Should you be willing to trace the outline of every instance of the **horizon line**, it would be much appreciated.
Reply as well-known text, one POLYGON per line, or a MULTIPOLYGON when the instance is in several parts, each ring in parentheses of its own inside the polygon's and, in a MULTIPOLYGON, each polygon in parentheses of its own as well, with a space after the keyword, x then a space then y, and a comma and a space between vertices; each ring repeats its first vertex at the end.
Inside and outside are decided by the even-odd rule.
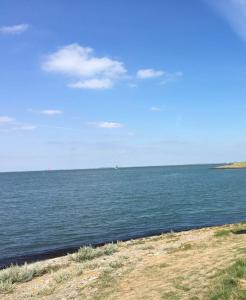
MULTIPOLYGON (((45 169, 29 170, 25 170, 5 171, 0 171, 0 174, 7 173, 17 173, 36 172, 47 172, 66 171, 79 171, 94 170, 109 169, 113 169, 115 168, 115 164, 114 166, 88 168, 84 168, 58 169, 45 169)), ((138 165, 126 166, 122 166, 118 165, 119 170, 120 169, 133 168, 142 168, 161 167, 171 167, 186 166, 190 166, 209 165, 213 165, 228 164, 228 162, 212 162, 208 163, 197 163, 177 164, 157 165, 138 165)))

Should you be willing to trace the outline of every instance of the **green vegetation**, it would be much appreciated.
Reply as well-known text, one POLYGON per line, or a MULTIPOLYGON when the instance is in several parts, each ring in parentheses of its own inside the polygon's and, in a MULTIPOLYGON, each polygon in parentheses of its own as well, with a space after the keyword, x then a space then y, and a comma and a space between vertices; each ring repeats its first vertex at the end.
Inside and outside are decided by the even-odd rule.
POLYGON ((109 263, 109 267, 113 269, 117 269, 123 267, 124 264, 123 264, 122 260, 117 260, 119 261, 113 261, 109 263))
POLYGON ((21 283, 30 281, 34 278, 40 276, 41 276, 47 273, 59 270, 61 268, 68 266, 68 264, 63 264, 43 266, 39 265, 40 266, 33 264, 34 265, 29 265, 25 264, 24 266, 12 265, 8 268, 6 269, 0 270, 0 293, 5 294, 13 292, 15 288, 15 283, 21 283))
POLYGON ((179 300, 180 298, 177 294, 176 292, 172 291, 168 292, 165 292, 161 294, 161 299, 170 300, 179 300))
POLYGON ((213 290, 210 295, 210 300, 241 300, 246 299, 246 289, 242 287, 243 283, 245 284, 246 280, 246 259, 239 259, 231 266, 223 272, 220 276, 218 284, 213 288, 213 290))
POLYGON ((94 259, 105 255, 111 255, 117 251, 117 245, 112 243, 99 248, 94 248, 90 246, 83 247, 79 249, 76 253, 71 255, 71 260, 75 261, 76 262, 81 262, 94 259))
POLYGON ((219 231, 215 232, 214 236, 220 238, 218 237, 223 237, 228 236, 231 232, 231 230, 227 229, 223 229, 221 230, 217 230, 219 231))
POLYGON ((41 288, 37 295, 40 296, 48 296, 54 293, 54 292, 56 288, 55 284, 52 282, 53 283, 48 283, 48 284, 42 287, 42 290, 41 288))
POLYGON ((245 233, 246 235, 246 226, 240 224, 236 226, 235 226, 232 228, 227 228, 219 230, 216 232, 215 232, 214 236, 217 237, 225 237, 230 235, 231 233, 236 234, 243 234, 245 233))
POLYGON ((36 267, 29 267, 27 264, 21 267, 16 265, 12 265, 12 266, 4 270, 0 271, 0 283, 4 283, 8 282, 14 284, 12 283, 25 282, 29 281, 33 278, 37 276, 39 276, 45 273, 45 269, 36 267))
POLYGON ((14 290, 14 286, 11 281, 7 281, 3 282, 0 282, 0 294, 5 294, 12 293, 14 290))
POLYGON ((56 283, 61 283, 65 282, 70 279, 72 278, 72 276, 71 272, 70 272, 67 270, 61 270, 57 272, 53 275, 55 276, 53 277, 56 283))

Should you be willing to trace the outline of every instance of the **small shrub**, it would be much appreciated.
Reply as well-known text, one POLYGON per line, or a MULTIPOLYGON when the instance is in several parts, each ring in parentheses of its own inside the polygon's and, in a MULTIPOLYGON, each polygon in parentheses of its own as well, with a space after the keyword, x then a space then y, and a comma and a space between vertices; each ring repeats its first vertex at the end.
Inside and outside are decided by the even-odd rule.
POLYGON ((111 255, 116 252, 117 252, 117 247, 119 247, 115 244, 111 243, 112 244, 108 244, 102 247, 103 253, 106 255, 111 255))
POLYGON ((223 229, 218 231, 216 232, 215 232, 214 236, 217 237, 223 237, 227 236, 232 232, 228 229, 223 229))
POLYGON ((76 268, 75 272, 76 276, 79 276, 83 274, 84 270, 84 269, 81 265, 77 265, 76 268))
POLYGON ((56 288, 55 284, 53 283, 48 283, 46 286, 42 287, 42 289, 38 291, 38 296, 48 296, 54 293, 54 292, 56 288))
POLYGON ((71 259, 77 262, 81 262, 94 259, 94 258, 99 257, 103 255, 103 253, 101 249, 93 248, 91 246, 87 246, 79 249, 77 253, 71 255, 71 259))
POLYGON ((114 284, 116 280, 115 279, 112 275, 112 268, 107 268, 106 270, 105 268, 98 278, 97 284, 100 289, 110 288, 114 284))
POLYGON ((169 291, 171 292, 165 292, 161 293, 161 299, 166 300, 178 300, 180 299, 179 295, 175 292, 173 291, 169 291))
POLYGON ((86 270, 87 269, 93 270, 100 267, 100 264, 95 262, 87 262, 83 264, 83 266, 86 270))
POLYGON ((117 269, 122 267, 123 265, 122 261, 120 260, 116 261, 113 261, 109 263, 109 266, 114 269, 117 269))
POLYGON ((63 283, 72 278, 71 272, 70 272, 66 270, 61 270, 59 271, 55 273, 54 272, 54 277, 53 277, 56 283, 63 283))
POLYGON ((68 264, 52 265, 47 265, 45 266, 32 264, 30 265, 25 264, 24 266, 12 265, 6 269, 0 270, 0 283, 13 283, 11 284, 26 282, 31 280, 35 277, 37 277, 53 271, 59 270, 61 268, 68 266, 68 264))
POLYGON ((71 259, 74 261, 79 262, 87 261, 88 260, 92 260, 98 257, 105 255, 111 255, 115 252, 117 251, 117 245, 112 243, 99 248, 94 248, 90 246, 88 246, 80 248, 78 252, 74 254, 71 255, 71 259))
POLYGON ((13 265, 6 269, 0 271, 0 282, 12 282, 10 283, 25 282, 30 281, 33 277, 41 275, 44 271, 42 269, 35 267, 30 267, 26 264, 23 266, 13 265))
POLYGON ((8 294, 13 292, 15 287, 12 283, 13 282, 7 281, 3 282, 0 282, 0 294, 8 294))

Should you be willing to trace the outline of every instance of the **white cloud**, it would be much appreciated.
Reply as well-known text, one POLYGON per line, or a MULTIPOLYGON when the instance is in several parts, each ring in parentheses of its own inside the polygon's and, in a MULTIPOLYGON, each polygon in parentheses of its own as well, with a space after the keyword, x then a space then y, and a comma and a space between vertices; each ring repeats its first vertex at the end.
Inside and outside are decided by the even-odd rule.
POLYGON ((5 34, 16 34, 24 32, 28 30, 30 26, 27 24, 17 24, 19 25, 8 26, 4 26, 0 27, 0 33, 5 34))
POLYGON ((98 79, 94 78, 96 79, 90 79, 83 81, 79 81, 75 83, 69 84, 68 86, 72 88, 83 89, 105 89, 112 88, 113 84, 113 81, 110 79, 98 79))
POLYGON ((211 4, 220 11, 220 12, 228 21, 231 26, 235 32, 245 40, 246 40, 246 1, 244 0, 219 0, 221 1, 215 0, 204 0, 209 4, 211 4))
POLYGON ((142 79, 154 78, 163 76, 165 73, 164 71, 151 69, 141 69, 137 71, 137 78, 142 79))
POLYGON ((154 106, 149 109, 152 111, 157 112, 161 111, 161 108, 160 107, 156 107, 154 106))
POLYGON ((122 128, 124 125, 120 123, 113 122, 109 122, 106 121, 102 122, 89 122, 88 125, 91 126, 99 128, 112 129, 118 128, 122 128))
POLYGON ((0 125, 4 125, 13 123, 15 120, 16 119, 6 116, 0 116, 0 125))
POLYGON ((68 85, 69 87, 76 88, 96 89, 101 88, 111 88, 116 80, 126 74, 126 70, 123 63, 119 61, 111 59, 107 57, 97 57, 93 55, 93 48, 83 47, 76 43, 74 44, 68 45, 61 48, 57 51, 45 57, 45 58, 42 64, 42 70, 49 72, 54 72, 58 73, 77 79, 77 82, 68 85))
POLYGON ((163 71, 159 70, 149 69, 142 69, 137 71, 137 78, 141 79, 145 79, 161 77, 161 84, 165 84, 169 82, 175 81, 179 79, 183 76, 183 73, 180 71, 173 73, 163 71))
POLYGON ((60 110, 46 109, 48 110, 44 110, 40 111, 41 114, 50 116, 63 114, 63 112, 64 111, 60 110))

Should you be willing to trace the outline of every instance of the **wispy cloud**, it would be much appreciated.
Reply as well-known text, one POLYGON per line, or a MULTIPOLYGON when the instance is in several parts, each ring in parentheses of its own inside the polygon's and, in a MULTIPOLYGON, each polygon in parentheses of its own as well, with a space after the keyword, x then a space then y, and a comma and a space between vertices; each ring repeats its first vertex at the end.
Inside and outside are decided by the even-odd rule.
POLYGON ((59 115, 63 114, 63 111, 61 110, 49 109, 44 110, 40 111, 40 114, 46 115, 48 116, 59 115))
POLYGON ((93 48, 83 47, 75 43, 63 47, 51 54, 45 57, 44 61, 42 63, 42 69, 45 71, 59 73, 74 79, 76 81, 67 85, 71 88, 102 89, 111 88, 117 79, 123 76, 127 72, 122 62, 106 57, 95 57, 93 48))
POLYGON ((164 84, 175 81, 183 77, 183 73, 180 71, 172 73, 161 70, 147 69, 140 69, 142 70, 138 70, 137 73, 136 77, 139 79, 147 79, 156 78, 160 78, 161 81, 160 84, 164 84))
POLYGON ((180 72, 170 73, 165 73, 165 75, 162 80, 161 83, 163 85, 168 84, 166 83, 174 82, 182 78, 183 76, 183 72, 179 71, 180 72))
POLYGON ((23 124, 21 125, 22 124, 16 126, 11 128, 11 131, 32 131, 36 129, 37 127, 38 126, 32 125, 27 125, 29 124, 25 125, 23 124))
POLYGON ((246 1, 244 0, 219 0, 221 1, 215 0, 204 0, 205 2, 214 6, 228 21, 230 25, 236 33, 240 36, 245 40, 246 40, 246 1))
POLYGON ((108 89, 113 87, 113 82, 112 80, 107 78, 103 79, 98 79, 94 78, 96 79, 90 79, 82 81, 80 81, 70 84, 68 84, 68 87, 80 89, 108 89))
POLYGON ((5 116, 0 116, 0 125, 6 125, 7 123, 7 125, 12 123, 15 122, 15 119, 11 117, 5 116))
POLYGON ((87 124, 90 126, 100 128, 109 129, 122 128, 124 125, 122 123, 112 122, 105 121, 101 122, 88 122, 87 124))
POLYGON ((5 26, 0 27, 0 33, 5 34, 17 34, 22 33, 28 30, 30 26, 29 24, 17 24, 19 25, 5 26))
POLYGON ((31 131, 36 129, 37 127, 37 126, 30 124, 23 123, 19 122, 17 122, 15 118, 10 117, 6 116, 0 116, 0 131, 3 132, 20 131, 31 131))
POLYGON ((154 78, 163 76, 165 73, 164 71, 151 69, 140 69, 139 71, 138 69, 136 76, 138 77, 136 78, 143 79, 154 78))
POLYGON ((150 108, 151 111, 156 112, 160 112, 161 110, 161 108, 159 107, 154 106, 150 108))

